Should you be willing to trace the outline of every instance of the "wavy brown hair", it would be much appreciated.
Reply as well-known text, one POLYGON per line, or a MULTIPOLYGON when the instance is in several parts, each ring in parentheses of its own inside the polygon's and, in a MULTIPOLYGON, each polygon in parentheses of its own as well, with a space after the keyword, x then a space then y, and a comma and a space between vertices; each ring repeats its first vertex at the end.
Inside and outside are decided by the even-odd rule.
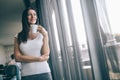
MULTIPOLYGON (((18 35, 18 43, 20 44, 22 42, 26 42, 28 37, 28 35, 30 28, 30 24, 28 22, 28 17, 27 19, 28 13, 28 11, 31 9, 35 11, 37 15, 37 13, 36 10, 34 8, 30 7, 29 7, 25 9, 22 14, 22 29, 20 33, 18 35)), ((37 20, 35 24, 38 24, 38 17, 37 20)))

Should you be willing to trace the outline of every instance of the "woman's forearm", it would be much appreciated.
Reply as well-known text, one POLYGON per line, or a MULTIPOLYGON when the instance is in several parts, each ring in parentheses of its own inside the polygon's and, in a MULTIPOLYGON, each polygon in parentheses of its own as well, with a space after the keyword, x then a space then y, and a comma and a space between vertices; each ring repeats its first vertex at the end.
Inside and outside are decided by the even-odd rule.
POLYGON ((16 61, 21 62, 39 62, 40 61, 40 57, 36 57, 23 55, 19 55, 18 57, 18 54, 15 58, 16 61))
MULTIPOLYGON (((42 59, 41 58, 40 56, 38 57, 31 56, 25 55, 22 54, 19 48, 18 41, 17 43, 17 38, 15 38, 14 43, 14 50, 15 60, 19 62, 39 62, 44 60, 42 59)), ((45 58, 45 60, 46 60, 46 59, 45 58)))

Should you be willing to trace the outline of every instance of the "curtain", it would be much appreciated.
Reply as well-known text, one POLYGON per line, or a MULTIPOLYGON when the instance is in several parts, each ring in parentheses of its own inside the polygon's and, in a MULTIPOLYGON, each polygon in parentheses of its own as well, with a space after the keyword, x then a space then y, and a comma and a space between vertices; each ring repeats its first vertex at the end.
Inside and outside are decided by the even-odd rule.
MULTIPOLYGON (((88 73, 86 69, 86 73, 83 70, 83 62, 82 62, 80 46, 78 43, 79 42, 76 35, 75 24, 73 18, 73 14, 71 8, 71 2, 66 0, 36 0, 37 10, 39 15, 40 23, 43 26, 47 29, 49 36, 50 45, 51 51, 49 63, 50 63, 52 74, 54 80, 85 80, 84 77, 87 80, 87 77, 82 74, 86 74, 92 78, 90 75, 91 71, 88 73)), ((79 4, 80 6, 80 3, 79 4)))
POLYGON ((104 44, 106 44, 107 40, 108 39, 112 39, 112 38, 108 36, 108 37, 106 36, 105 31, 110 33, 109 25, 108 24, 105 11, 104 10, 104 6, 100 1, 102 2, 104 0, 81 0, 82 9, 83 13, 84 21, 86 29, 88 44, 89 48, 89 52, 91 60, 92 65, 92 69, 94 77, 94 80, 110 80, 108 67, 107 60, 105 53, 104 44), (98 2, 99 4, 96 3, 98 2), (100 8, 97 7, 99 6, 100 8))
MULTIPOLYGON (((108 14, 106 6, 105 0, 95 0, 96 13, 98 14, 98 20, 101 26, 104 31, 107 38, 107 40, 103 47, 105 49, 106 59, 107 57, 107 62, 109 70, 109 73, 110 79, 120 79, 120 77, 118 76, 120 76, 119 72, 120 74, 119 60, 117 56, 118 56, 119 51, 118 47, 117 42, 114 35, 113 35, 111 30, 111 26, 109 22, 108 14)), ((102 38, 102 43, 104 41, 102 38)))
POLYGON ((59 69, 63 66, 59 65, 61 64, 59 60, 60 59, 59 55, 60 55, 57 49, 59 47, 55 44, 57 44, 55 36, 55 35, 54 31, 55 33, 53 26, 52 28, 53 24, 51 23, 53 23, 51 19, 52 19, 52 9, 50 3, 49 5, 50 1, 48 0, 36 0, 37 10, 38 8, 39 19, 41 20, 39 20, 41 25, 45 27, 48 32, 49 36, 50 40, 49 38, 51 53, 50 51, 51 56, 50 54, 50 60, 49 58, 50 62, 49 60, 50 64, 53 77, 54 80, 64 80, 60 78, 63 78, 61 77, 62 75, 59 69))
MULTIPOLYGON (((113 57, 115 58, 111 58, 112 54, 110 57, 111 52, 106 45, 113 44, 114 42, 114 36, 110 35, 111 31, 110 29, 110 25, 108 21, 104 0, 54 0, 36 0, 36 6, 39 19, 39 23, 44 27, 45 27, 48 32, 49 36, 50 50, 51 48, 50 55, 49 63, 50 65, 51 71, 53 78, 53 80, 110 80, 109 69, 108 61, 113 62, 109 60, 114 59, 115 59, 116 62, 116 56, 113 57), (74 6, 79 6, 79 8, 77 7, 75 8, 74 6), (80 13, 78 12, 81 11, 80 13)), ((114 67, 117 63, 113 63, 115 64, 114 67)))
POLYGON ((100 27, 99 28, 100 33, 101 41, 103 45, 102 45, 104 52, 105 55, 104 55, 106 59, 107 63, 106 66, 107 64, 109 74, 110 80, 116 79, 120 79, 119 75, 120 76, 119 72, 120 74, 119 60, 117 56, 118 56, 119 51, 116 41, 115 37, 112 33, 111 28, 111 26, 109 22, 108 14, 106 6, 105 0, 94 0, 94 2, 95 12, 97 16, 97 20, 100 27))

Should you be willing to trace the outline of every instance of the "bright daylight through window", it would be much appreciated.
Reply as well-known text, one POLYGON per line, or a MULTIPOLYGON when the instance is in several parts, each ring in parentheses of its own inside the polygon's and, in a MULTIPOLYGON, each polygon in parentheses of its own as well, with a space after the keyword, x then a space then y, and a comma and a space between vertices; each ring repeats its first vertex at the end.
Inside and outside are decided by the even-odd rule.
POLYGON ((111 30, 113 34, 118 34, 119 33, 120 35, 120 9, 119 11, 120 4, 120 0, 104 0, 106 1, 106 5, 108 16, 110 23, 111 30))

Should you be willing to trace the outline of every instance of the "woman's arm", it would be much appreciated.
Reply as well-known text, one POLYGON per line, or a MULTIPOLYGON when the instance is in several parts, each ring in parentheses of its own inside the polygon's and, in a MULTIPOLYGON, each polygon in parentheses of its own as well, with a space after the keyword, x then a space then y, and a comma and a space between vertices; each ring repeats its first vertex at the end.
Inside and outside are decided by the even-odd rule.
POLYGON ((48 60, 49 58, 50 51, 49 44, 48 33, 47 32, 43 27, 39 26, 38 29, 38 30, 43 36, 43 45, 41 50, 42 56, 40 57, 44 62, 44 60, 48 60))
POLYGON ((36 57, 23 55, 20 51, 17 39, 16 37, 14 40, 14 48, 15 60, 19 62, 38 62, 43 61, 41 57, 36 57))

